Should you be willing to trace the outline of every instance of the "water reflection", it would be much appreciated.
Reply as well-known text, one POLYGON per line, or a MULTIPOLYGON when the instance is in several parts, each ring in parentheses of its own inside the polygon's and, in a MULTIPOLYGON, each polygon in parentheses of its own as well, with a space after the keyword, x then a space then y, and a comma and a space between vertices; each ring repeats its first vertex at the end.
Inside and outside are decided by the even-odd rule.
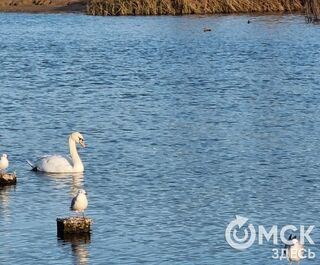
POLYGON ((72 196, 76 194, 78 190, 79 189, 83 189, 84 177, 83 173, 68 173, 64 174, 50 173, 37 172, 37 174, 38 174, 49 179, 53 181, 57 187, 58 188, 62 188, 70 185, 71 189, 70 188, 70 193, 72 196))
POLYGON ((90 243, 91 238, 90 233, 86 233, 82 234, 71 234, 67 235, 67 234, 60 238, 59 237, 59 241, 64 245, 66 245, 70 244, 74 260, 73 264, 78 265, 84 265, 89 264, 89 253, 88 246, 90 243))
POLYGON ((8 219, 10 215, 9 200, 10 192, 15 189, 15 186, 3 186, 5 187, 0 187, 0 195, 1 209, 2 209, 1 213, 3 216, 5 220, 9 220, 8 219))

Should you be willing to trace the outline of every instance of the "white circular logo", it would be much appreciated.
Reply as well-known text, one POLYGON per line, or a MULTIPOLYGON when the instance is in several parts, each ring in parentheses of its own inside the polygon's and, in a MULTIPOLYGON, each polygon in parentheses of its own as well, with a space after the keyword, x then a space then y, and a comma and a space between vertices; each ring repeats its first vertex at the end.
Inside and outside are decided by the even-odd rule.
POLYGON ((236 215, 236 219, 231 221, 227 227, 225 231, 225 237, 228 244, 233 248, 239 250, 244 250, 250 247, 254 242, 256 238, 256 232, 254 227, 252 224, 248 224, 249 232, 247 228, 243 228, 243 230, 242 237, 238 237, 238 233, 244 225, 248 220, 248 218, 243 217, 236 215))

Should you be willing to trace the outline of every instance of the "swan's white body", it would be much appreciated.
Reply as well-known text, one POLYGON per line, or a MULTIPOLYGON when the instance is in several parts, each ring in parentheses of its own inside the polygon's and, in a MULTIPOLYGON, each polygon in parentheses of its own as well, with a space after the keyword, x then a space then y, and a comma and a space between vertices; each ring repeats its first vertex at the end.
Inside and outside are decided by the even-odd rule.
POLYGON ((8 168, 9 164, 8 158, 7 154, 3 154, 0 160, 0 170, 4 170, 8 168))
POLYGON ((84 147, 85 147, 84 143, 84 139, 79 132, 73 132, 69 137, 69 141, 70 157, 66 157, 58 155, 50 155, 44 156, 40 158, 34 163, 28 162, 34 171, 38 171, 50 173, 80 173, 84 171, 84 167, 82 162, 77 151, 76 143, 80 143, 84 147))
POLYGON ((288 261, 289 259, 290 263, 292 262, 298 262, 298 264, 303 257, 304 253, 304 247, 297 239, 293 239, 292 241, 292 245, 288 247, 288 261))
POLYGON ((84 215, 84 210, 86 209, 88 205, 88 201, 87 199, 85 190, 81 189, 80 189, 75 197, 72 199, 70 209, 77 212, 82 212, 84 215))

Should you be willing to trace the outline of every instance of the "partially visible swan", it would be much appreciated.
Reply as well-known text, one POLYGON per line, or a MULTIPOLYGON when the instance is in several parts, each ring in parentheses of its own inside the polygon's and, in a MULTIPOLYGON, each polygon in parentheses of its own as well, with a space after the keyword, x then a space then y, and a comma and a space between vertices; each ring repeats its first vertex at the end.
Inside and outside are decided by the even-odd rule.
POLYGON ((9 162, 7 154, 3 154, 0 160, 0 170, 3 171, 8 168, 9 164, 9 162))
POLYGON ((28 164, 32 167, 32 170, 50 173, 79 173, 84 171, 84 167, 82 162, 79 156, 77 151, 76 144, 79 143, 83 147, 85 147, 84 139, 82 135, 78 132, 73 132, 69 137, 69 144, 70 154, 71 158, 58 155, 51 155, 43 156, 33 163, 27 160, 28 164))
POLYGON ((300 260, 304 258, 304 247, 295 236, 290 235, 288 241, 290 241, 290 245, 287 245, 286 248, 286 252, 287 258, 289 261, 291 265, 292 263, 293 262, 297 262, 299 265, 300 260))

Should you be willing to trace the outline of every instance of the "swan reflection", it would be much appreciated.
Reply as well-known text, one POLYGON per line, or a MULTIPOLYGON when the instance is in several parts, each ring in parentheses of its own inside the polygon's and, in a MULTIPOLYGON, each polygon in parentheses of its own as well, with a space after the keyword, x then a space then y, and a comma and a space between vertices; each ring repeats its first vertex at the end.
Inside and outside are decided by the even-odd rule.
POLYGON ((71 189, 70 194, 72 195, 76 194, 79 189, 83 189, 84 177, 83 173, 64 173, 66 174, 60 173, 48 173, 38 172, 36 173, 44 177, 48 178, 53 181, 57 187, 58 188, 63 188, 70 185, 71 189))
POLYGON ((70 244, 74 260, 74 264, 77 265, 85 265, 89 264, 89 255, 88 246, 90 243, 90 233, 86 233, 82 234, 70 234, 68 235, 66 234, 61 238, 60 239, 63 245, 68 245, 70 244))

